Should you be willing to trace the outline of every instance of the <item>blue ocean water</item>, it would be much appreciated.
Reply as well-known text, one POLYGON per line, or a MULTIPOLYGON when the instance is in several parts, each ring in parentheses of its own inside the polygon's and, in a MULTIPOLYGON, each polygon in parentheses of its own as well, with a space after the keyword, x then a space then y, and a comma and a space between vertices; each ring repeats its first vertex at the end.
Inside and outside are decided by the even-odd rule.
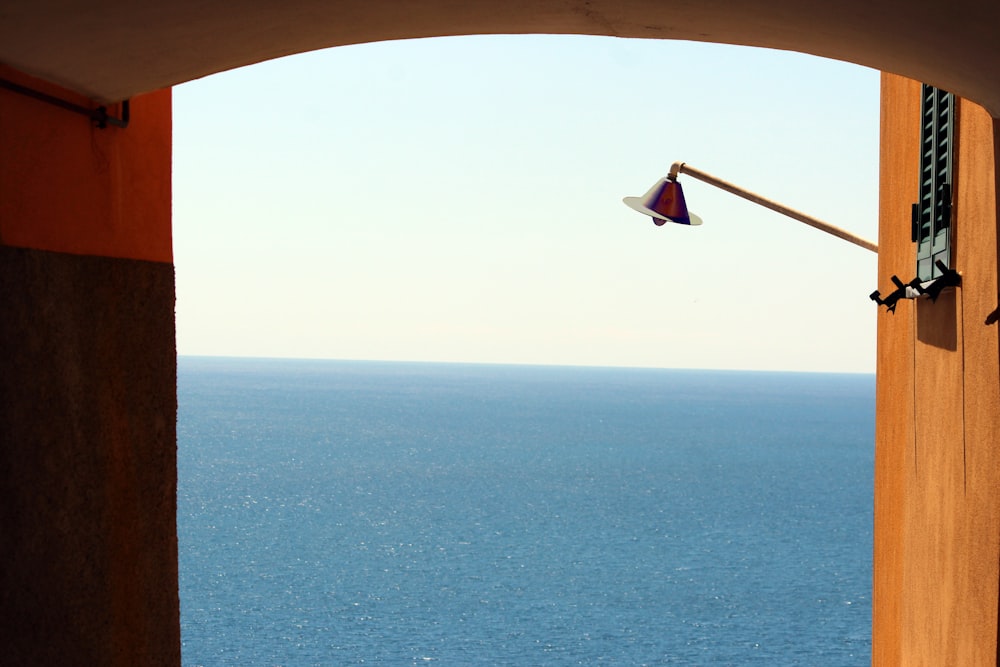
POLYGON ((179 359, 178 521, 183 664, 191 665, 867 665, 870 659, 874 377, 858 375, 190 358, 179 359))

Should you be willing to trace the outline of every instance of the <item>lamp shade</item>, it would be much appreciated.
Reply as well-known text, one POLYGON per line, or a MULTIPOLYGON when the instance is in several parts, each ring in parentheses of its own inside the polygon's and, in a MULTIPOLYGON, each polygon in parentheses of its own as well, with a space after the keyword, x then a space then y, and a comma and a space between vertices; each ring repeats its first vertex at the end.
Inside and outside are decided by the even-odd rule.
POLYGON ((649 189, 643 197, 624 197, 623 202, 633 209, 652 218, 654 223, 658 226, 662 226, 668 220, 675 223, 694 226, 703 224, 701 218, 696 215, 689 213, 685 201, 682 188, 679 182, 668 177, 661 179, 649 189))

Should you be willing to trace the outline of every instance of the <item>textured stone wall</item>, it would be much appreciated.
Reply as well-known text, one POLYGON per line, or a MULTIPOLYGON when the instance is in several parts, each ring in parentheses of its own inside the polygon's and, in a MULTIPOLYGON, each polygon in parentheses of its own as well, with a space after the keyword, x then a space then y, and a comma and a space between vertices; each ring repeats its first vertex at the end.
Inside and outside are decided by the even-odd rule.
POLYGON ((4 350, 0 390, 0 594, 4 616, 0 631, 5 663, 15 665, 134 665, 179 664, 176 528, 176 381, 173 327, 174 275, 170 264, 71 255, 0 246, 0 349, 4 350))

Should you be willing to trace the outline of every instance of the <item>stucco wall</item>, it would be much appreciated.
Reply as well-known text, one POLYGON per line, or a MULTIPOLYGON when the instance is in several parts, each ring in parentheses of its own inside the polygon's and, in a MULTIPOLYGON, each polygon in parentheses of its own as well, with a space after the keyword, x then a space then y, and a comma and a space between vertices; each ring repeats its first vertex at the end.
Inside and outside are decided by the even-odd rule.
MULTIPOLYGON (((134 100, 128 129, 97 129, 85 117, 0 89, 0 356, 0 663, 15 665, 178 665, 180 658, 176 530, 176 377, 174 331, 174 287, 170 233, 170 90, 134 100)), ((8 71, 2 75, 85 104, 85 100, 8 71)))
MULTIPOLYGON (((172 262, 171 213, 171 90, 167 90, 131 99, 131 123, 127 129, 93 127, 88 117, 0 88, 0 245, 34 248, 60 252, 172 262)), ((95 103, 83 97, 0 65, 0 77, 81 106, 96 107, 95 103)), ((121 114, 120 105, 111 105, 109 113, 121 114)))
MULTIPOLYGON (((986 323, 998 304, 997 257, 997 217, 994 122, 982 108, 961 99, 958 106, 958 135, 953 226, 954 268, 962 274, 962 287, 944 292, 935 304, 927 300, 901 300, 894 315, 880 308, 878 330, 873 647, 873 665, 996 665, 1000 537, 1000 351, 997 324, 986 323)), ((897 76, 883 75, 881 160, 879 285, 885 293, 893 289, 890 276, 896 274, 906 283, 915 275, 915 247, 910 238, 910 205, 918 199, 920 84, 897 76)))

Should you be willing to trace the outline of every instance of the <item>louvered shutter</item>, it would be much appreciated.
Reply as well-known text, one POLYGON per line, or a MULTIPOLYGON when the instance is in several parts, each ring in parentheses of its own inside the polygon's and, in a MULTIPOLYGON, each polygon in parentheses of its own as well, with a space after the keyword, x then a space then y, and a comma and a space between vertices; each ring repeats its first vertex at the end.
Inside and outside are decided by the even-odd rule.
POLYGON ((917 275, 921 281, 928 281, 942 275, 934 263, 939 260, 950 269, 950 238, 953 162, 955 139, 955 97, 950 93, 924 84, 922 90, 921 156, 919 202, 913 205, 912 224, 912 240, 917 243, 917 275))

